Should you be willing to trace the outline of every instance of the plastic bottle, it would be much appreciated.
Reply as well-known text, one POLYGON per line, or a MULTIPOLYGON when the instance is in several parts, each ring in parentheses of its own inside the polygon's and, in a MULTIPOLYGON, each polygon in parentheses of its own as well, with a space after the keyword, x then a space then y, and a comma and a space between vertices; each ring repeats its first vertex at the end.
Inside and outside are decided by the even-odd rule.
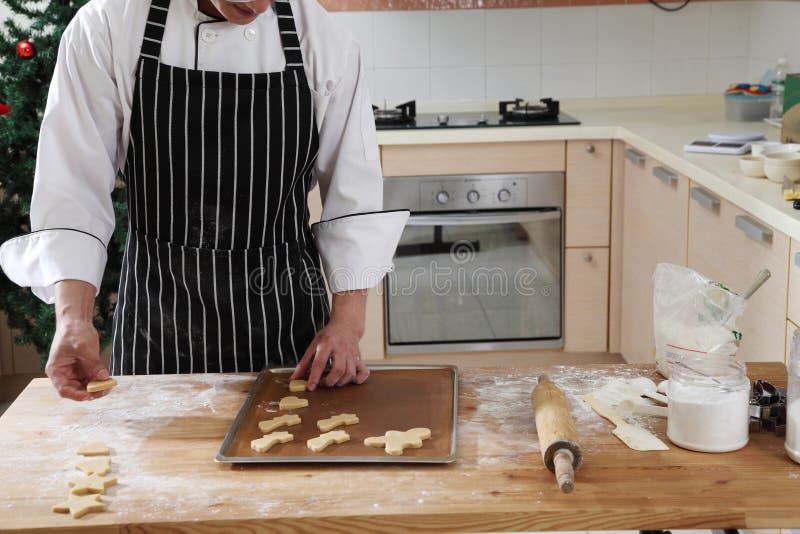
POLYGON ((787 363, 788 380, 787 397, 787 419, 785 448, 790 458, 800 464, 800 328, 794 334, 790 347, 790 351, 787 363))
POLYGON ((771 100, 769 116, 772 119, 780 119, 783 113, 784 97, 784 87, 786 75, 788 71, 788 61, 784 58, 779 58, 771 84, 771 100))

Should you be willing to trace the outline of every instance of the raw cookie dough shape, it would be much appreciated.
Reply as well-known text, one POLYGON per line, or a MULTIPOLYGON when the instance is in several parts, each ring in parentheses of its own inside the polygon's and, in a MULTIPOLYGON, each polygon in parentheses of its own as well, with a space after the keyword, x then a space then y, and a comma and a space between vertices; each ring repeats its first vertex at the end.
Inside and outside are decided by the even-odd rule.
POLYGON ((281 399, 279 403, 279 410, 291 410, 300 408, 307 407, 309 403, 307 399, 299 398, 295 396, 288 396, 281 399))
POLYGON ((261 438, 251 441, 251 447, 254 451, 262 453, 267 451, 275 445, 279 443, 286 443, 294 439, 293 435, 284 431, 276 432, 266 435, 261 438))
POLYGON ((612 433, 633 450, 642 451, 650 451, 669 450, 668 446, 657 437, 642 427, 630 424, 623 420, 616 410, 602 400, 594 396, 594 394, 587 394, 579 397, 599 415, 611 422, 615 427, 612 433))
POLYGON ((334 431, 325 433, 316 438, 310 439, 307 442, 308 448, 315 452, 320 452, 327 448, 330 445, 343 443, 350 440, 349 434, 343 430, 334 431))
POLYGON ((356 414, 343 413, 338 415, 333 416, 327 419, 319 420, 317 423, 318 429, 323 432, 328 432, 342 425, 353 425, 359 423, 359 419, 356 414))
POLYGON ((418 448, 422 447, 422 441, 431 437, 431 431, 427 428, 414 428, 404 432, 398 431, 387 431, 384 436, 376 437, 369 437, 364 440, 365 445, 373 447, 385 447, 385 453, 392 455, 402 455, 405 448, 418 448))
POLYGON ((106 504, 101 502, 99 494, 84 495, 82 496, 71 494, 66 501, 52 507, 52 512, 63 513, 70 513, 72 517, 77 519, 90 512, 101 512, 106 510, 106 504))
POLYGON ((109 457, 100 457, 96 458, 93 458, 81 461, 76 464, 76 468, 88 475, 96 474, 101 476, 107 474, 110 470, 111 461, 109 457))
POLYGON ((110 378, 102 381, 92 381, 87 384, 87 392, 91 393, 105 390, 110 389, 117 385, 116 379, 110 378))
POLYGON ((290 392, 302 392, 307 390, 307 386, 308 382, 305 380, 291 380, 289 384, 289 388, 290 392))
POLYGON ((301 423, 301 419, 298 415, 291 414, 280 416, 267 420, 259 422, 259 429, 263 434, 267 434, 278 428, 285 426, 293 426, 301 423))
POLYGON ((105 456, 109 455, 109 450, 105 443, 97 441, 93 442, 89 442, 80 447, 76 452, 77 455, 88 456, 105 456))
POLYGON ((71 487, 70 494, 75 495, 82 495, 92 493, 98 493, 102 494, 106 488, 117 484, 117 479, 113 477, 107 477, 96 475, 91 475, 81 480, 70 481, 69 486, 71 487))

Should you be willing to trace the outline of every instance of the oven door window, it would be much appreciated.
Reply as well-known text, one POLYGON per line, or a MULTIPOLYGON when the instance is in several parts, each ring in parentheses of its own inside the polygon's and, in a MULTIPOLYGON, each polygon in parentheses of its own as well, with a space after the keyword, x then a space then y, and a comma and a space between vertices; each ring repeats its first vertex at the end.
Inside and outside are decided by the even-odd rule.
POLYGON ((390 345, 515 341, 560 339, 562 328, 562 214, 560 208, 454 214, 413 215, 405 229, 394 259, 395 270, 387 276, 386 286, 388 341, 390 345))

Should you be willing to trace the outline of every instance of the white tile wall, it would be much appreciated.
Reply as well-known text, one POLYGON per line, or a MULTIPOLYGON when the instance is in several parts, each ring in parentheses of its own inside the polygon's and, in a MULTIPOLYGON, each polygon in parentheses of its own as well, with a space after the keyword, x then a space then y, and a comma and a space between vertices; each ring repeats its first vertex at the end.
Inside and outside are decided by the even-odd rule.
POLYGON ((362 45, 371 91, 375 104, 408 100, 476 100, 553 96, 557 98, 633 96, 718 93, 735 81, 756 81, 764 70, 773 66, 778 56, 785 55, 800 68, 800 42, 795 39, 794 25, 800 18, 800 2, 776 0, 729 0, 716 2, 695 2, 677 13, 665 13, 648 4, 551 8, 333 13, 334 18, 350 28, 362 45))

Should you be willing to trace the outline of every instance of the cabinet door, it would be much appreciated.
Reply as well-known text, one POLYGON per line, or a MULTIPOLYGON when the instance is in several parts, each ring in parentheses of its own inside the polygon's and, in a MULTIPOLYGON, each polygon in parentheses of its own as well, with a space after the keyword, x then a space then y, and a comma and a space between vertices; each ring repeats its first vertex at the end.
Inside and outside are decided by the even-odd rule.
POLYGON ((789 256, 789 238, 759 221, 737 207, 697 186, 693 186, 690 207, 688 266, 706 277, 717 281, 739 293, 746 291, 760 270, 767 267, 771 272, 771 278, 749 300, 743 315, 737 320, 737 325, 743 336, 738 355, 742 361, 783 361, 785 349, 784 341, 787 312, 787 303, 789 256))
POLYGON ((789 273, 788 314, 788 318, 796 324, 800 324, 800 241, 792 239, 791 245, 789 273))
POLYGON ((607 351, 608 311, 608 282, 609 252, 608 248, 582 248, 578 249, 567 249, 565 253, 565 329, 564 350, 575 352, 603 352, 607 351))
POLYGON ((591 140, 589 141, 568 141, 567 146, 566 196, 565 222, 567 247, 607 247, 609 243, 611 200, 611 140, 591 140))
POLYGON ((685 176, 681 176, 648 157, 644 158, 639 152, 627 149, 625 162, 622 280, 622 320, 621 353, 628 362, 654 362, 653 312, 653 295, 652 278, 656 265, 663 262, 685 265, 686 259, 689 181, 685 176))

